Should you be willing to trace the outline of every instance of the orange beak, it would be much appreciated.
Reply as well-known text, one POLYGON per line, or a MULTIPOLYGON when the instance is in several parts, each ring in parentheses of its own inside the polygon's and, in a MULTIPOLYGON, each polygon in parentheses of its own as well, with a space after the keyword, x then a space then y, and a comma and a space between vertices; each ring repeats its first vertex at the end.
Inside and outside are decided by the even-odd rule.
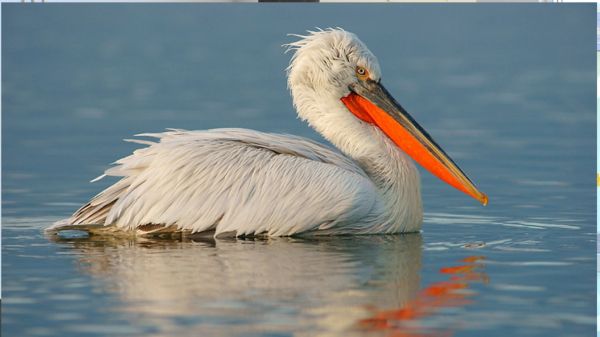
POLYGON ((394 99, 380 83, 368 79, 364 81, 360 81, 349 86, 351 93, 341 99, 344 105, 358 118, 364 121, 377 126, 401 149, 426 169, 443 181, 476 199, 485 206, 488 202, 488 198, 484 193, 480 192, 466 175, 419 124, 394 99))

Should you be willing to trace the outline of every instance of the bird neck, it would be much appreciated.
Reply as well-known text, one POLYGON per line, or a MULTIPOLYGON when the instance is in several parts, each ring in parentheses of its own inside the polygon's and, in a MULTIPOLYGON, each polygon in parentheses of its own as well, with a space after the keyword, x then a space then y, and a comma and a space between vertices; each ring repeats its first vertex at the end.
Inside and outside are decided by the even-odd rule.
POLYGON ((412 160, 379 130, 375 130, 379 137, 380 146, 378 150, 372 152, 365 156, 355 157, 348 153, 363 169, 377 188, 385 205, 386 212, 381 226, 386 226, 386 232, 412 232, 417 231, 421 228, 423 211, 420 190, 420 178, 419 173, 412 160))
POLYGON ((377 126, 363 122, 350 113, 340 100, 331 95, 321 93, 310 90, 292 90, 292 96, 300 118, 306 121, 312 127, 346 155, 354 160, 365 172, 377 188, 385 205, 386 211, 380 223, 386 223, 389 228, 389 232, 409 231, 417 231, 420 227, 422 220, 422 210, 419 174, 411 159, 394 144, 377 126))

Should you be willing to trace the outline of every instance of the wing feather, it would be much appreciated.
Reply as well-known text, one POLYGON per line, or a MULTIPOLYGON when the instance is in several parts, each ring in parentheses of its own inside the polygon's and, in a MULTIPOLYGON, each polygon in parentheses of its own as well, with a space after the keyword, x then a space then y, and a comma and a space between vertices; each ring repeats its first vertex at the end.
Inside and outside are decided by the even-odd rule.
POLYGON ((106 170, 105 175, 122 177, 122 179, 97 195, 65 222, 71 225, 98 223, 130 231, 142 226, 158 224, 183 231, 196 232, 215 230, 215 235, 232 232, 238 235, 266 233, 270 235, 290 235, 314 230, 343 231, 343 223, 361 227, 361 221, 370 215, 378 200, 375 188, 362 169, 350 159, 332 149, 307 139, 290 135, 272 134, 242 129, 217 129, 205 131, 189 131, 173 129, 163 133, 146 133, 137 136, 157 138, 158 142, 144 140, 135 142, 149 146, 134 151, 132 155, 118 160, 113 167, 106 170))

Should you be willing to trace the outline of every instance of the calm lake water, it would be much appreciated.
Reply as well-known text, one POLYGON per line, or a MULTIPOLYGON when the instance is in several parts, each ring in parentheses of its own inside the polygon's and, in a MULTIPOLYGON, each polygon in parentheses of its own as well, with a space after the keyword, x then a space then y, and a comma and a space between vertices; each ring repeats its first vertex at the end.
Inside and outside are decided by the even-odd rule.
POLYGON ((526 5, 293 5, 33 5, 3 4, 2 87, 2 336, 589 336, 596 332, 596 206, 595 169, 596 103, 595 8, 592 4, 552 6, 526 5), (195 129, 238 127, 297 134, 323 140, 294 116, 283 70, 289 60, 281 45, 294 39, 285 33, 301 33, 308 28, 338 26, 357 33, 381 61, 385 85, 491 198, 486 208, 422 171, 425 222, 422 234, 311 239, 276 238, 268 240, 138 241, 77 237, 47 238, 42 229, 67 215, 113 181, 89 182, 112 163, 138 146, 120 141, 140 132, 158 132, 167 127, 195 129))

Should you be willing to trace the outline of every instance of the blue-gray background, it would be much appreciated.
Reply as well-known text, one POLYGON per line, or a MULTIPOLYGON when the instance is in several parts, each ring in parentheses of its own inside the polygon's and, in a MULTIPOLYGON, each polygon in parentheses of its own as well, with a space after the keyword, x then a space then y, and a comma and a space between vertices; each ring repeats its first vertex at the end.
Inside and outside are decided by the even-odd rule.
POLYGON ((2 69, 3 335, 161 335, 211 333, 227 335, 273 335, 365 332, 331 308, 352 308, 354 313, 379 305, 386 309, 400 309, 424 296, 420 291, 445 279, 442 270, 476 255, 478 273, 469 287, 470 304, 445 306, 415 320, 392 319, 383 329, 392 332, 437 333, 452 330, 457 336, 577 336, 593 334, 595 319, 595 132, 596 10, 592 4, 544 5, 374 4, 370 5, 142 4, 2 5, 2 69), (490 197, 490 205, 485 208, 424 172, 422 176, 426 221, 422 236, 373 242, 374 238, 331 239, 314 250, 312 243, 277 241, 273 243, 213 243, 199 248, 194 242, 155 247, 100 241, 50 242, 40 229, 68 214, 111 181, 89 184, 110 163, 137 147, 120 141, 140 132, 159 131, 167 127, 195 129, 241 127, 321 138, 295 117, 286 87, 284 70, 289 59, 281 45, 294 40, 285 33, 302 33, 307 29, 338 26, 356 33, 380 59, 385 85, 490 197), (269 266, 258 261, 288 254, 293 263, 283 270, 210 269, 211 264, 269 266), (171 277, 172 269, 155 267, 136 274, 134 266, 160 255, 181 274, 171 277), (186 296, 156 296, 162 275, 186 296), (397 303, 383 303, 375 294, 395 293, 399 288, 405 291, 397 303), (312 274, 302 271, 332 257, 312 274), (260 287, 278 273, 281 283, 260 287), (144 296, 132 296, 132 289, 148 288, 144 296), (207 268, 206 274, 181 272, 201 267, 207 268), (227 282, 233 279, 246 280, 243 288, 227 282), (314 286, 295 286, 316 279, 321 280, 314 286), (389 255, 404 262, 389 265, 389 255), (143 278, 150 280, 144 287, 136 283, 143 278), (167 308, 165 313, 146 308, 167 308), (385 275, 396 274, 393 283, 385 275))

